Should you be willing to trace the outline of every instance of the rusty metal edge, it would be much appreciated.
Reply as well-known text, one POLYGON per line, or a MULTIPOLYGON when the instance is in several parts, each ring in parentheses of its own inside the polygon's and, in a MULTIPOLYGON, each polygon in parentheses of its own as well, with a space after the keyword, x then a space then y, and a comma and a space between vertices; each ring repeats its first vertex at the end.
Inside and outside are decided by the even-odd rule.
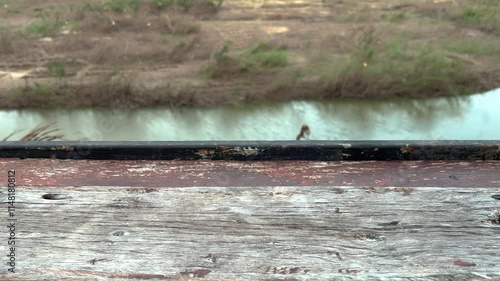
POLYGON ((396 160, 500 160, 500 139, 489 141, 219 141, 192 141, 170 142, 161 141, 143 142, 130 141, 90 142, 0 142, 0 158, 20 158, 85 159, 110 160, 199 160, 203 159, 216 160, 304 160, 327 161, 356 161, 377 160, 381 161, 396 160))

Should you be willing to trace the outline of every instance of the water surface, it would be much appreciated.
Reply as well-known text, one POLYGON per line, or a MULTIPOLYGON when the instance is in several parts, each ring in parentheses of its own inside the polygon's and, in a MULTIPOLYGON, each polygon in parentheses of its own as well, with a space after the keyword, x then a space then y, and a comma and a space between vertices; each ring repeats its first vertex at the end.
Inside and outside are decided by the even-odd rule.
POLYGON ((117 109, 45 110, 8 110, 0 111, 0 140, 16 129, 24 129, 16 138, 42 122, 57 121, 57 125, 68 139, 85 139, 96 141, 127 140, 294 140, 304 122, 311 127, 311 139, 322 140, 441 140, 477 140, 500 139, 500 89, 486 93, 466 97, 429 99, 351 100, 347 99, 316 101, 302 101, 263 103, 228 107, 220 107, 205 109, 184 108, 180 109, 158 108, 151 108, 128 110, 117 109))

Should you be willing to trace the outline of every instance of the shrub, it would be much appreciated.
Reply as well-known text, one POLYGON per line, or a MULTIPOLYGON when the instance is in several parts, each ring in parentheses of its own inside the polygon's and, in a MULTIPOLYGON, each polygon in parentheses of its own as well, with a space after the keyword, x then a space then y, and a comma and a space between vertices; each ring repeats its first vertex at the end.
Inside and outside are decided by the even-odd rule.
POLYGON ((156 7, 161 8, 171 6, 173 3, 174 5, 174 0, 154 0, 154 5, 155 3, 156 7))

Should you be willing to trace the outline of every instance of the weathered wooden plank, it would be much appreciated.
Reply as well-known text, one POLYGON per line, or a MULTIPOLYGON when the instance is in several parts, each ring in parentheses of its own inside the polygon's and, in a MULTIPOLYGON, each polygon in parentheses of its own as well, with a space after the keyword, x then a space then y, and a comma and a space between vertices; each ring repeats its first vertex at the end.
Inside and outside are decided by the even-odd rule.
POLYGON ((186 272, 213 278, 271 278, 290 277, 298 279, 310 278, 323 280, 351 276, 361 279, 370 278, 381 279, 408 278, 443 279, 447 276, 469 276, 499 278, 500 228, 492 222, 500 203, 490 196, 499 189, 413 188, 403 191, 393 188, 336 187, 300 188, 292 187, 237 187, 197 187, 178 189, 162 189, 148 193, 127 190, 121 187, 90 187, 60 191, 65 197, 60 200, 43 200, 46 190, 21 190, 18 194, 19 249, 18 266, 21 277, 36 276, 56 280, 61 276, 85 279, 89 278, 116 277, 127 279, 127 274, 150 275, 165 279, 182 276, 186 272), (87 272, 80 276, 75 271, 87 272))
MULTIPOLYGON (((318 162, 310 161, 246 162, 224 161, 74 161, 30 159, 26 160, 0 159, 0 174, 7 175, 7 170, 16 168, 16 205, 17 273, 7 275, 4 262, 0 280, 185 280, 199 278, 205 280, 405 280, 500 280, 500 182, 498 178, 498 162, 423 161, 409 162, 318 162), (225 172, 229 174, 227 181, 199 181, 203 178, 225 172), (237 177, 255 176, 252 184, 244 182, 234 186, 237 177), (406 182, 397 177, 384 181, 385 177, 397 171, 406 182), (346 174, 353 178, 349 185, 341 184, 346 174), (444 182, 456 183, 445 188, 437 185, 444 182), (155 183, 150 186, 141 185, 150 180, 155 183), (134 182, 133 177, 146 179, 134 182)), ((6 190, 2 189, 2 209, 0 219, 7 224, 6 190)), ((8 253, 6 239, 0 243, 0 253, 4 256, 8 253)))
POLYGON ((113 161, 33 159, 0 159, 0 171, 16 169, 24 188, 41 187, 46 189, 75 188, 91 185, 98 186, 122 186, 144 188, 157 188, 163 186, 187 187, 192 186, 317 186, 375 186, 386 187, 395 186, 418 187, 424 186, 439 187, 500 187, 500 161, 373 161, 353 162, 299 161, 150 161, 133 161, 117 160, 113 161))
POLYGON ((349 161, 370 160, 500 160, 500 141, 298 141, 261 141, 189 142, 144 142, 119 142, 0 142, 0 158, 37 158, 72 159, 89 159, 176 160, 198 160, 202 159, 219 160, 299 160, 332 161, 345 160, 349 161))

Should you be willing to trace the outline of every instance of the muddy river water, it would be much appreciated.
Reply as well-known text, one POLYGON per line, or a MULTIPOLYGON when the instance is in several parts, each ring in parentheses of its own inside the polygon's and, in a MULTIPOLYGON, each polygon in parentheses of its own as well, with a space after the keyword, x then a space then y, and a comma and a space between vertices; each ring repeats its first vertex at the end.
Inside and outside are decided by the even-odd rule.
POLYGON ((23 129, 19 136, 42 122, 57 121, 57 126, 68 139, 86 139, 94 141, 129 140, 293 140, 298 133, 302 124, 308 124, 311 129, 311 139, 320 140, 346 140, 350 139, 375 140, 477 140, 500 139, 500 89, 467 97, 418 100, 404 99, 376 100, 349 100, 301 101, 266 103, 204 109, 185 109, 153 108, 126 110, 117 109, 4 110, 0 112, 0 140, 17 129, 23 129))

